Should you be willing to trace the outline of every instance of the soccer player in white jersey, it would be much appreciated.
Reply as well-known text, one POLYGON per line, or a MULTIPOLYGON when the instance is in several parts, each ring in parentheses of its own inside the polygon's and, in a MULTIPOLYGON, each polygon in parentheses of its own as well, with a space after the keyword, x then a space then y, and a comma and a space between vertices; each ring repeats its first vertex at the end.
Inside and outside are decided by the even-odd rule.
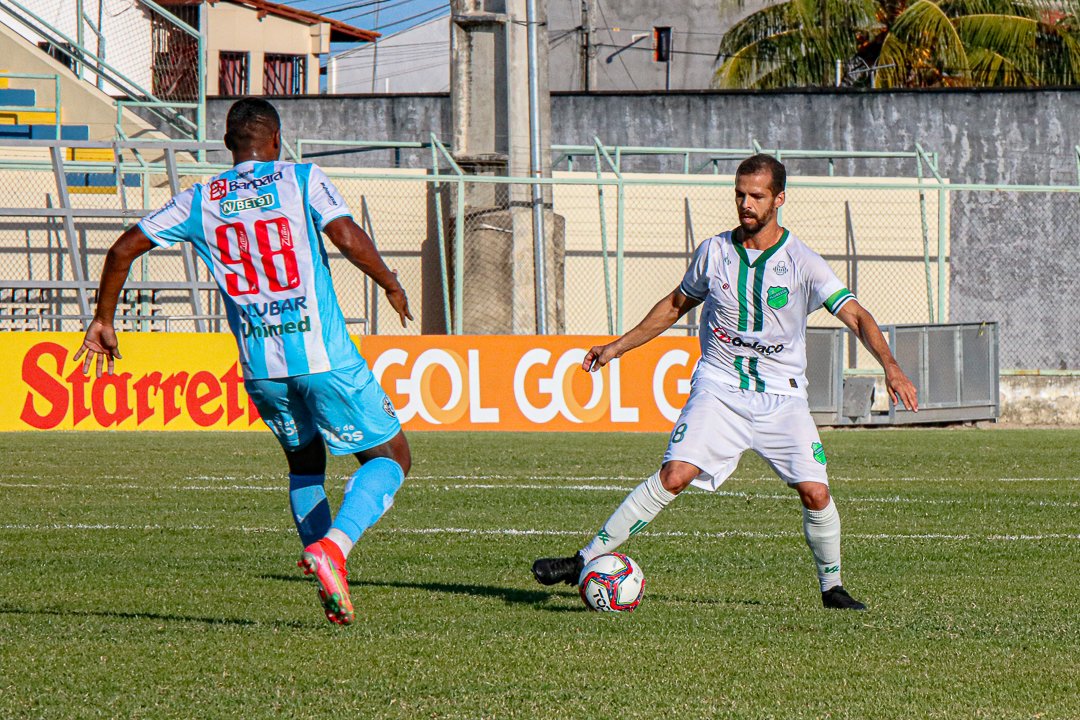
POLYGON ((743 451, 754 449, 802 499, 804 536, 816 563, 823 604, 826 608, 863 610, 865 605, 851 597, 841 584, 840 519, 829 492, 825 453, 807 403, 805 368, 806 315, 822 307, 840 319, 860 340, 883 367, 889 396, 917 412, 916 389, 897 364, 875 320, 843 285, 822 258, 777 223, 776 211, 785 201, 786 168, 772 156, 758 154, 743 161, 736 172, 735 195, 740 227, 705 240, 697 249, 680 286, 654 306, 641 323, 615 341, 589 350, 582 369, 593 371, 658 336, 692 308, 704 302, 700 326, 701 359, 693 375, 691 393, 671 435, 661 469, 632 491, 591 541, 574 556, 538 559, 531 570, 540 584, 576 583, 585 563, 612 550, 647 526, 666 505, 691 484, 714 492, 736 468, 743 451))
POLYGON ((237 342, 246 390, 285 452, 289 469, 291 511, 304 548, 298 565, 315 579, 328 620, 347 625, 355 616, 347 585, 346 558, 360 535, 387 511, 411 466, 410 450, 392 405, 350 339, 331 281, 327 256, 320 233, 325 233, 347 259, 379 284, 403 325, 411 318, 406 293, 365 232, 355 222, 336 187, 317 165, 280 162, 280 119, 274 107, 263 99, 245 98, 233 104, 227 116, 225 140, 235 167, 182 193, 120 236, 107 254, 100 283, 96 311, 76 360, 85 352, 84 371, 88 372, 94 358, 99 377, 105 360, 110 375, 120 354, 113 322, 118 298, 133 261, 154 247, 189 241, 215 277, 226 305, 228 322, 237 342), (333 521, 324 489, 327 447, 335 455, 355 454, 361 466, 347 482, 341 507, 333 521))

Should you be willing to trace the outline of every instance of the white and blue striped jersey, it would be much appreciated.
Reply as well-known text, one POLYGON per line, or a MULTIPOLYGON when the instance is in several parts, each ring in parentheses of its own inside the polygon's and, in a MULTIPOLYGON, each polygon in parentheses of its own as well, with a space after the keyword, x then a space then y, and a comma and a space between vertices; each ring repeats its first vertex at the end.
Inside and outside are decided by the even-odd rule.
POLYGON ((327 371, 363 362, 350 338, 331 280, 326 251, 320 233, 328 222, 351 214, 341 194, 318 166, 311 164, 247 161, 174 197, 165 206, 143 219, 138 226, 156 244, 165 248, 177 242, 190 242, 212 273, 225 302, 228 321, 238 344, 241 365, 246 379, 278 378, 327 371))
POLYGON ((733 240, 734 231, 725 232, 705 240, 697 248, 679 289, 685 295, 703 302, 699 332, 702 359, 696 372, 742 389, 806 398, 806 317, 822 307, 835 315, 853 296, 836 276, 823 258, 785 229, 779 241, 752 261, 741 243, 733 240))

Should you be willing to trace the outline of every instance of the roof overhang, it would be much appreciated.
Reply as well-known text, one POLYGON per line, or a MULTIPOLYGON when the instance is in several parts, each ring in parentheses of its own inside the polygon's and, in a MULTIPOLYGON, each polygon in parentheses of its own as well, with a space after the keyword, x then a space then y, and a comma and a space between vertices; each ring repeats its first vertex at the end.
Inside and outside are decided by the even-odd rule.
MULTIPOLYGON (((266 0, 205 0, 211 4, 223 1, 245 6, 256 10, 260 18, 271 15, 312 25, 326 23, 330 29, 330 41, 335 42, 373 42, 380 37, 380 33, 355 27, 334 19, 311 12, 302 10, 286 5, 270 2, 266 0)), ((168 4, 199 4, 204 0, 173 0, 168 4)))

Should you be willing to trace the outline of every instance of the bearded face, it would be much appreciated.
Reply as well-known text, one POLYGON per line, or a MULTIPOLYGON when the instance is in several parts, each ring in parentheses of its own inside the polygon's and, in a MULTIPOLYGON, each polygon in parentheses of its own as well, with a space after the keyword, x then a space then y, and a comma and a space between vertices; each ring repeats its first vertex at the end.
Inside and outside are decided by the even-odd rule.
POLYGON ((784 203, 784 192, 773 195, 771 174, 767 170, 756 173, 740 175, 736 179, 735 194, 740 226, 745 236, 754 236, 762 229, 772 223, 776 215, 776 210, 784 203))

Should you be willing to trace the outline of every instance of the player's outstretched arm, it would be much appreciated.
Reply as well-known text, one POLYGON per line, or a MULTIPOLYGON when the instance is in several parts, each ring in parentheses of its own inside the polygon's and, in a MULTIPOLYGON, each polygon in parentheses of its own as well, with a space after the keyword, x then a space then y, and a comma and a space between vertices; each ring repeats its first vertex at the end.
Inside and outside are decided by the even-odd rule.
POLYGON ((901 401, 905 407, 914 412, 918 411, 917 393, 914 385, 898 365, 877 323, 868 311, 853 299, 844 304, 836 315, 856 336, 873 355, 885 371, 886 387, 893 402, 901 401))
POLYGON ((388 268, 371 239, 363 229, 359 227, 351 217, 344 216, 330 222, 322 229, 346 258, 383 288, 391 305, 399 315, 402 326, 406 327, 406 320, 413 320, 408 304, 406 293, 397 278, 397 274, 388 268))
POLYGON ((110 248, 106 256, 99 284, 95 314, 87 329, 82 345, 73 358, 76 362, 85 354, 83 373, 88 374, 91 365, 96 358, 96 376, 101 377, 104 364, 107 374, 114 374, 114 361, 121 358, 118 348, 118 343, 113 325, 116 308, 120 294, 134 260, 152 249, 153 244, 138 226, 134 226, 123 233, 110 248))
POLYGON ((646 343, 670 328, 677 320, 694 307, 702 302, 689 297, 677 289, 658 302, 636 326, 619 338, 608 344, 591 348, 583 361, 582 368, 587 371, 596 370, 629 351, 646 343))

